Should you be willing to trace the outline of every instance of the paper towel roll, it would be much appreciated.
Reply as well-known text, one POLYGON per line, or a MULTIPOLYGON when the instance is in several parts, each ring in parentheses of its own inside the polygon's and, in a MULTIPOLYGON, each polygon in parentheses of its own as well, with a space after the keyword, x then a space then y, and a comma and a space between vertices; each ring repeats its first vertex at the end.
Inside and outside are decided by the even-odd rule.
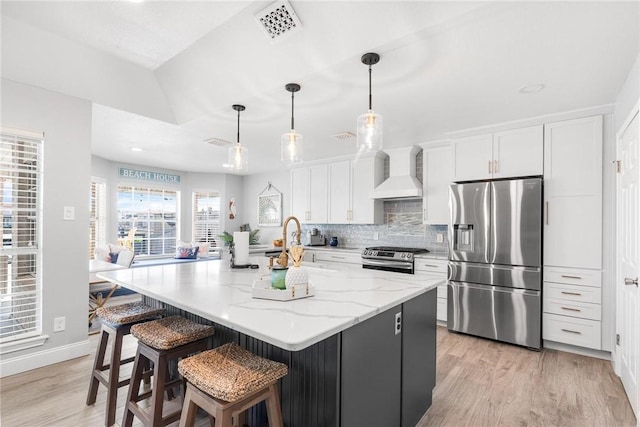
POLYGON ((234 238, 235 260, 235 265, 245 265, 249 264, 249 232, 234 232, 233 236, 234 238))

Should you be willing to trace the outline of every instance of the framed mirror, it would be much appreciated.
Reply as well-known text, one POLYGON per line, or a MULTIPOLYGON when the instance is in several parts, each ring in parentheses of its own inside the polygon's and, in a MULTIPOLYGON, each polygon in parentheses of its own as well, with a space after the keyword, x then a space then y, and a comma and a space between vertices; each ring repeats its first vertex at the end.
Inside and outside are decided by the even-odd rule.
POLYGON ((275 194, 262 194, 258 196, 258 201, 257 205, 258 209, 258 227, 281 226, 282 224, 282 193, 277 193, 275 194))

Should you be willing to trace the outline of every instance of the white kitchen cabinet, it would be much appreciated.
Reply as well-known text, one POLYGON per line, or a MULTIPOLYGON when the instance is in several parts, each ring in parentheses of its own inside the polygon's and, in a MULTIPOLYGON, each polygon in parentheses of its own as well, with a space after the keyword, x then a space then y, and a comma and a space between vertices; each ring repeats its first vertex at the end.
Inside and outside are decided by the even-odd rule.
POLYGON ((349 223, 356 224, 382 224, 384 218, 383 203, 381 200, 371 199, 370 192, 383 182, 384 178, 384 157, 378 154, 373 156, 363 156, 351 161, 351 213, 349 223))
POLYGON ((445 323, 447 322, 447 285, 446 281, 447 277, 447 266, 448 262, 446 260, 416 257, 414 261, 415 276, 422 276, 444 280, 444 283, 438 286, 437 293, 437 300, 436 302, 437 308, 436 316, 438 321, 445 323))
POLYGON ((543 175, 543 126, 534 126, 468 137, 454 139, 452 143, 454 151, 454 181, 466 181, 543 175))
POLYGON ((492 134, 474 136, 454 139, 452 143, 454 158, 454 181, 466 181, 492 178, 492 150, 493 138, 492 134))
POLYGON ((523 128, 493 133, 493 179, 525 176, 535 176, 543 174, 543 125, 523 128))
POLYGON ((329 188, 328 195, 329 195, 328 210, 328 222, 334 224, 345 224, 349 222, 351 212, 351 161, 347 160, 330 163, 328 166, 329 188))
POLYGON ((602 115, 553 123, 545 125, 544 174, 544 215, 543 230, 544 248, 543 257, 544 271, 543 294, 543 339, 599 350, 602 350, 602 274, 602 160, 603 140, 602 115))
POLYGON ((602 151, 603 147, 602 116, 595 116, 545 125, 544 222, 544 266, 551 266, 600 270, 602 266, 602 151))
POLYGON ((337 224, 374 224, 383 222, 383 206, 382 201, 370 198, 370 192, 384 180, 383 173, 384 161, 383 157, 376 155, 361 157, 357 159, 334 162, 328 165, 329 182, 328 201, 328 223, 337 224))
POLYGON ((307 223, 318 224, 327 222, 327 198, 328 194, 327 165, 319 165, 307 167, 295 168, 291 170, 291 214, 295 216, 303 223, 307 223))
POLYGON ((449 220, 449 186, 453 179, 453 151, 450 145, 434 148, 427 148, 423 149, 423 224, 447 224, 449 220))

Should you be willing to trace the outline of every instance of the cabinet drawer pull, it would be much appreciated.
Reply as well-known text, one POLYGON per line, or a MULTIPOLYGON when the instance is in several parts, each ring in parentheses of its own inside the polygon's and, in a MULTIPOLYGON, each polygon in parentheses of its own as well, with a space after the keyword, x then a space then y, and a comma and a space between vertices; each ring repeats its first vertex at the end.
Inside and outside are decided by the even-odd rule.
POLYGON ((499 172, 498 161, 496 160, 494 160, 494 173, 498 173, 499 172))
POLYGON ((583 295, 581 293, 573 292, 561 291, 562 294, 567 295, 579 296, 583 295))
POLYGON ((570 330, 562 328, 561 330, 568 333, 577 334, 582 334, 581 332, 577 331, 570 330))
POLYGON ((490 159, 488 162, 488 172, 490 176, 492 172, 492 163, 490 159))
POLYGON ((546 220, 545 218, 546 225, 549 225, 549 201, 545 202, 546 208, 546 220))
POLYGON ((332 259, 345 259, 345 257, 335 256, 331 256, 332 259))
POLYGON ((561 275, 562 278, 576 279, 581 280, 582 278, 583 277, 571 275, 561 275))
POLYGON ((582 312, 580 311, 582 310, 573 308, 561 306, 561 309, 571 311, 578 312, 582 312))
POLYGON ((438 266, 437 265, 423 264, 423 266, 427 267, 438 268, 438 266))

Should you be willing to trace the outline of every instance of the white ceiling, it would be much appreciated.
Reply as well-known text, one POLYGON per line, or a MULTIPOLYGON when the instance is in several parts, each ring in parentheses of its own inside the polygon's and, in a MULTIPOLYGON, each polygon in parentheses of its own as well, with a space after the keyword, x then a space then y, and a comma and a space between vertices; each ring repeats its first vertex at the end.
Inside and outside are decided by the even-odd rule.
MULTIPOLYGON (((359 60, 366 51, 380 52, 381 62, 373 67, 373 107, 385 120, 385 147, 397 147, 442 138, 445 132, 612 103, 639 52, 639 2, 520 2, 508 3, 401 1, 385 2, 291 1, 303 29, 275 43, 268 40, 253 17, 272 2, 57 2, 2 2, 2 15, 145 67, 161 89, 175 118, 174 124, 152 119, 139 110, 134 113, 94 99, 92 153, 111 160, 196 172, 225 172, 226 150, 202 142, 211 136, 235 142, 236 116, 230 105, 240 102, 248 108, 241 115, 241 143, 250 149, 250 174, 282 167, 279 160, 279 136, 290 127, 290 95, 283 86, 290 81, 302 84, 302 90, 296 94, 296 130, 305 136, 305 159, 310 160, 355 153, 355 142, 331 138, 336 133, 355 130, 356 117, 367 109, 367 69, 359 60), (545 90, 525 96, 517 91, 524 85, 543 83, 545 90), (137 153, 129 150, 134 146, 145 150, 137 153)), ((47 79, 35 83, 33 75, 28 83, 47 87, 47 79)))

